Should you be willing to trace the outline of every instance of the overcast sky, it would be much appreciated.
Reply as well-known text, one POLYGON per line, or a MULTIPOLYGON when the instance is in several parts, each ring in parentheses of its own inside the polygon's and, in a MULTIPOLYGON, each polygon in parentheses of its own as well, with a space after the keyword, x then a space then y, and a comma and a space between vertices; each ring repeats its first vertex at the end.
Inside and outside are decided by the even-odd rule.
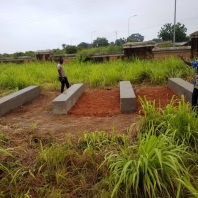
MULTIPOLYGON (((144 37, 144 41, 152 40, 153 38, 157 38, 158 33, 163 25, 167 23, 171 23, 174 24, 174 12, 175 0, 55 0, 0 0, 0 54, 41 50, 52 49, 58 48, 62 49, 62 44, 71 45, 77 45, 83 42, 90 43, 98 37, 103 37, 107 38, 109 42, 114 41, 118 38, 125 38, 134 33, 139 33, 144 37)), ((176 23, 181 22, 187 29, 187 35, 188 35, 198 30, 198 0, 177 0, 176 13, 176 23)))

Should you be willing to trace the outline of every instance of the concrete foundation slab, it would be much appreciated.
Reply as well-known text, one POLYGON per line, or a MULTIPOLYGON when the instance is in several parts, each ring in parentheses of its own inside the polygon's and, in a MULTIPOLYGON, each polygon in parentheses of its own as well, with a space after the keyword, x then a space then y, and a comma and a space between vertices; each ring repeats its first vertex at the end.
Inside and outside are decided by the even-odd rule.
POLYGON ((192 98, 192 94, 194 86, 194 85, 180 78, 169 78, 168 81, 168 87, 174 91, 177 95, 181 96, 183 95, 186 101, 191 103, 192 98))
POLYGON ((135 111, 136 111, 136 96, 134 92, 133 88, 130 82, 131 81, 120 81, 120 111, 123 113, 131 113, 135 111))
POLYGON ((75 84, 70 87, 66 91, 62 93, 52 101, 52 104, 53 114, 67 114, 68 112, 74 105, 80 97, 84 92, 85 88, 85 85, 82 83, 78 83, 80 84, 75 84))
POLYGON ((4 116, 4 115, 21 106, 29 102, 35 98, 40 95, 40 87, 38 86, 30 86, 28 87, 23 89, 9 95, 2 98, 0 98, 0 116, 4 116))

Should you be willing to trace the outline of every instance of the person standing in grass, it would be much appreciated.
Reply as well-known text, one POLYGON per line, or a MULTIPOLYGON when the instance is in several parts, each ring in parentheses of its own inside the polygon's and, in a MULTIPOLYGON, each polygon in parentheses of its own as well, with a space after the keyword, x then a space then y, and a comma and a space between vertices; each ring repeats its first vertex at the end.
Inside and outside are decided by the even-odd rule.
POLYGON ((59 64, 58 62, 57 68, 59 76, 59 80, 61 83, 61 93, 63 93, 64 89, 65 84, 67 89, 70 87, 68 79, 66 75, 65 76, 65 71, 63 65, 63 59, 61 56, 59 59, 59 64))
POLYGON ((194 83, 194 87, 192 95, 192 99, 191 104, 192 102, 192 107, 197 113, 198 115, 198 60, 192 61, 188 61, 185 59, 184 58, 184 57, 180 55, 179 57, 180 57, 183 62, 189 66, 193 66, 191 67, 196 68, 196 74, 194 83))

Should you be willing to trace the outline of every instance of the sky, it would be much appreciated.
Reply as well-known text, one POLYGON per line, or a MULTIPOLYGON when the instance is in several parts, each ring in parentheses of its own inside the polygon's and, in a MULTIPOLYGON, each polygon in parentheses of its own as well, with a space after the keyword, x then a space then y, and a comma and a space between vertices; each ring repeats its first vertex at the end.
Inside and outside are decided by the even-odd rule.
POLYGON ((144 36, 144 41, 148 41, 158 37, 158 33, 163 26, 167 23, 171 23, 174 24, 174 14, 176 14, 176 23, 179 22, 185 25, 188 37, 192 33, 198 30, 198 0, 112 0, 32 0, 0 0, 0 54, 42 50, 55 49, 62 49, 62 44, 71 45, 77 45, 83 42, 90 43, 98 37, 104 37, 110 42, 120 38, 126 38, 132 34, 138 33, 144 36), (175 10, 175 1, 176 3, 176 13, 175 10))

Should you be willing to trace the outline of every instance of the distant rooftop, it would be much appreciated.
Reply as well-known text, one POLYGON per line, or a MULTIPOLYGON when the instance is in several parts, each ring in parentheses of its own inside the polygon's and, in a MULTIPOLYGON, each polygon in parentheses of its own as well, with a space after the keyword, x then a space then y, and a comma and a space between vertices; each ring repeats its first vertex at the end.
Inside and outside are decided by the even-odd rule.
POLYGON ((142 42, 128 42, 123 45, 124 50, 126 48, 134 48, 149 47, 153 47, 157 44, 156 43, 155 41, 146 41, 142 42))
POLYGON ((180 47, 171 47, 157 48, 153 48, 152 52, 153 50, 153 52, 168 51, 189 51, 191 48, 191 46, 182 46, 180 47))
POLYGON ((190 33, 190 38, 198 38, 198 31, 195 32, 191 34, 190 33))
POLYGON ((49 54, 53 53, 53 50, 38 50, 34 52, 37 54, 49 54))

